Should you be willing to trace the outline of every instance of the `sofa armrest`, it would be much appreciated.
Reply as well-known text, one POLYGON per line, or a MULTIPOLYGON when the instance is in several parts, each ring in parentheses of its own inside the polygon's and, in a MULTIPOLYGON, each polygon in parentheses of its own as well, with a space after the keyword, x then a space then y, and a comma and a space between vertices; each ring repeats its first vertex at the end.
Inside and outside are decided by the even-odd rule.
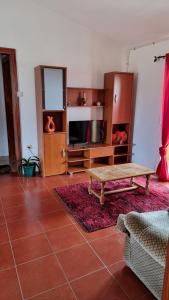
POLYGON ((120 231, 128 234, 128 231, 125 225, 125 219, 126 215, 122 214, 120 214, 117 220, 117 224, 116 225, 117 229, 121 230, 120 231))
POLYGON ((149 254, 151 256, 161 265, 164 266, 165 264, 166 251, 169 234, 169 214, 167 210, 164 211, 162 211, 143 213, 132 212, 125 215, 119 215, 117 225, 118 229, 126 233, 130 232, 129 233, 149 254))

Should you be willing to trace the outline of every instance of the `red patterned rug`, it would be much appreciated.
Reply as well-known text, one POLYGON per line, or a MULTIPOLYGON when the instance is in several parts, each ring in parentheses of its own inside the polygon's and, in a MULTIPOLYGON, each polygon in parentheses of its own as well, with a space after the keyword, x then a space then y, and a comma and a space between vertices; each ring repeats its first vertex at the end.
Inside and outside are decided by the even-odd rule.
MULTIPOLYGON (((70 212, 76 220, 86 231, 91 232, 96 230, 105 228, 116 224, 117 220, 119 214, 123 213, 125 214, 132 211, 143 212, 153 211, 165 209, 169 206, 169 188, 168 188, 154 180, 151 180, 150 185, 150 192, 149 196, 145 195, 144 189, 139 187, 138 189, 128 192, 124 192, 105 196, 105 202, 104 206, 101 206, 98 199, 93 195, 88 195, 88 183, 77 184, 56 188, 56 191, 70 212)), ((110 182, 105 186, 107 190, 125 187, 128 183, 127 179, 122 181, 110 182)), ((143 184, 143 180, 142 178, 136 181, 143 184)), ((99 185, 95 183, 95 189, 99 189, 99 185)))

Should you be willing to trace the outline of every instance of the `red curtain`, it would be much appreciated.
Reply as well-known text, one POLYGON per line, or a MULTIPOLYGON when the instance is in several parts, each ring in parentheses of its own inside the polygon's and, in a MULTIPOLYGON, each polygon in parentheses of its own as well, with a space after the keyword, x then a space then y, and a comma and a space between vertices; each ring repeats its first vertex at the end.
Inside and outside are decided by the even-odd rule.
POLYGON ((157 168, 157 170, 156 172, 159 178, 159 180, 164 181, 165 181, 169 180, 168 165, 166 155, 167 151, 167 147, 169 144, 169 52, 167 55, 166 53, 165 66, 164 80, 163 87, 162 108, 162 145, 159 149, 159 154, 160 152, 161 159, 157 168))

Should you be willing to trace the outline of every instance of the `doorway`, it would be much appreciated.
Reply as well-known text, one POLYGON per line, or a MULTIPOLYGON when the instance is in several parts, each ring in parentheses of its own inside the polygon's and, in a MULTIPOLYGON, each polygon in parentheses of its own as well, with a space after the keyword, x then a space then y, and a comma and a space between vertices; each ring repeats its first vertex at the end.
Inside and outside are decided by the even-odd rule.
POLYGON ((18 92, 17 67, 16 64, 16 53, 15 49, 5 48, 0 48, 0 113, 1 117, 0 124, 0 174, 7 172, 14 173, 18 171, 18 162, 21 157, 21 145, 20 122, 19 99, 17 94, 18 92))

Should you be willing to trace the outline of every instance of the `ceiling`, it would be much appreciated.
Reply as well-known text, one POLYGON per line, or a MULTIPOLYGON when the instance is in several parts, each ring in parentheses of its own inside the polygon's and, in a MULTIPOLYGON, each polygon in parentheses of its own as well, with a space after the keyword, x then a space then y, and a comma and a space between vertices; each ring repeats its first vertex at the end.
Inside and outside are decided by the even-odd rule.
POLYGON ((65 17, 91 29, 99 33, 101 33, 111 38, 116 43, 129 48, 166 39, 169 37, 169 0, 35 0, 33 1, 48 8, 65 17))

